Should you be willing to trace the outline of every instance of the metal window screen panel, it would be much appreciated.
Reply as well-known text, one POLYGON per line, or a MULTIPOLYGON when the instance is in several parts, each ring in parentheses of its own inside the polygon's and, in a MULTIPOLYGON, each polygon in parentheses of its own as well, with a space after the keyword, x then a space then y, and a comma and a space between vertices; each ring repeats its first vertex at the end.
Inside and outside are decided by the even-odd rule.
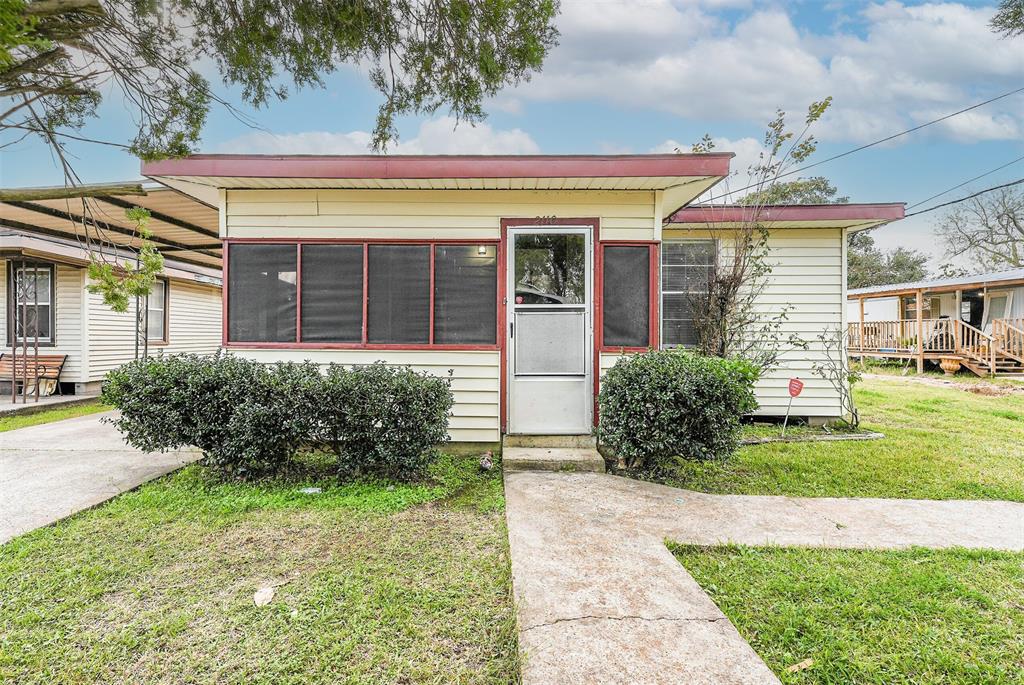
POLYGON ((229 247, 228 322, 229 341, 242 342, 296 342, 296 285, 297 245, 249 244, 234 244, 229 247))
POLYGON ((515 364, 514 373, 518 375, 585 375, 586 356, 584 348, 585 311, 516 311, 515 316, 514 341, 515 347, 515 364))
POLYGON ((650 288, 650 252, 647 246, 605 246, 603 254, 603 286, 602 291, 603 311, 602 340, 604 346, 645 347, 649 345, 650 288))
POLYGON ((429 344, 430 312, 430 247, 425 245, 370 245, 368 255, 368 341, 372 343, 409 344, 429 344))
POLYGON ((302 280, 301 341, 306 342, 350 342, 357 343, 362 341, 363 295, 363 245, 321 245, 309 244, 302 247, 302 280))
POLYGON ((435 249, 434 266, 434 343, 439 344, 496 344, 497 291, 497 247, 493 245, 437 245, 435 249))

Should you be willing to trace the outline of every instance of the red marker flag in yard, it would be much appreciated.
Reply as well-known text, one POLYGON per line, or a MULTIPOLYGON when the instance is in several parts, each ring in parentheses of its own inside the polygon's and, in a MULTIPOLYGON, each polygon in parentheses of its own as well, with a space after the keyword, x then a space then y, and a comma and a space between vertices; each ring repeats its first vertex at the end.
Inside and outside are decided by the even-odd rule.
POLYGON ((789 380, 788 388, 789 394, 792 398, 799 396, 805 384, 798 378, 793 378, 789 380))

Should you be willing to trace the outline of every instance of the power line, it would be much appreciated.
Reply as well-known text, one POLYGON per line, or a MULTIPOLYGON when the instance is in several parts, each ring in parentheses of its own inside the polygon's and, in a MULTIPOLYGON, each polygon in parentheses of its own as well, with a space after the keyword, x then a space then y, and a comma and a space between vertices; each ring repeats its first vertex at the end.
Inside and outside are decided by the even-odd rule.
POLYGON ((919 211, 906 214, 904 218, 909 218, 909 217, 925 213, 947 206, 960 203, 974 198, 986 193, 1001 189, 1018 185, 1024 184, 1024 178, 1015 181, 985 189, 959 199, 939 204, 919 211))
MULTIPOLYGON (((781 174, 775 178, 783 178, 850 155, 909 134, 959 115, 984 106, 1019 93, 1024 92, 1024 86, 1010 91, 954 112, 891 135, 881 139, 868 143, 814 163, 781 174)), ((757 187, 759 183, 754 183, 729 193, 737 193, 757 187)), ((722 195, 710 197, 706 202, 711 202, 724 196, 722 195)))
POLYGON ((906 208, 912 209, 930 201, 945 194, 969 184, 984 177, 992 174, 1014 164, 1024 160, 1024 155, 984 173, 967 180, 959 184, 927 198, 906 208))

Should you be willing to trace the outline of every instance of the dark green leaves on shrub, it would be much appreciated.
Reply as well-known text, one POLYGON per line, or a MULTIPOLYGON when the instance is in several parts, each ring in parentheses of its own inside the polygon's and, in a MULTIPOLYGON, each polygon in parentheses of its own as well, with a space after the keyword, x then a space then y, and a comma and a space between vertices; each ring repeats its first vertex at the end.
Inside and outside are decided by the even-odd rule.
POLYGON ((333 364, 323 373, 314 363, 282 363, 269 365, 228 355, 215 356, 179 355, 132 362, 108 374, 103 390, 103 400, 121 411, 114 423, 131 445, 149 451, 197 446, 204 454, 205 462, 230 476, 246 478, 280 472, 299 449, 330 450, 338 455, 340 468, 347 473, 370 473, 406 479, 419 474, 433 456, 433 447, 447 440, 448 418, 453 401, 448 381, 402 368, 387 367, 382 363, 349 369, 333 364))
POLYGON ((731 455, 738 446, 741 417, 757 408, 753 387, 758 375, 757 367, 747 361, 703 356, 677 349, 649 352, 622 358, 606 374, 601 382, 599 397, 599 439, 631 468, 658 471, 676 457, 692 460, 722 459, 731 455))
POLYGON ((371 472, 395 478, 407 478, 421 472, 433 456, 433 447, 447 441, 448 418, 453 402, 449 381, 413 371, 406 367, 392 367, 379 362, 368 366, 351 368, 335 365, 329 367, 324 378, 324 408, 316 413, 318 421, 313 440, 336 451, 342 470, 356 473, 371 472))

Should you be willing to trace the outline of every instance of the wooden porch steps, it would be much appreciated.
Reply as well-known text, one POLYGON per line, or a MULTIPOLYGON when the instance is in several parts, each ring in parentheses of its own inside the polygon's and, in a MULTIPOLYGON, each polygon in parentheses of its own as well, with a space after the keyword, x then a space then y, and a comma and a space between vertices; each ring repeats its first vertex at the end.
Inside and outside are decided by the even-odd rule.
MULTIPOLYGON (((1024 366, 1017 360, 1007 357, 996 357, 995 366, 995 375, 1000 377, 1007 376, 1017 376, 1024 375, 1024 366)), ((961 364, 968 369, 977 375, 983 377, 992 375, 989 363, 982 363, 975 359, 965 358, 961 358, 961 364)))

